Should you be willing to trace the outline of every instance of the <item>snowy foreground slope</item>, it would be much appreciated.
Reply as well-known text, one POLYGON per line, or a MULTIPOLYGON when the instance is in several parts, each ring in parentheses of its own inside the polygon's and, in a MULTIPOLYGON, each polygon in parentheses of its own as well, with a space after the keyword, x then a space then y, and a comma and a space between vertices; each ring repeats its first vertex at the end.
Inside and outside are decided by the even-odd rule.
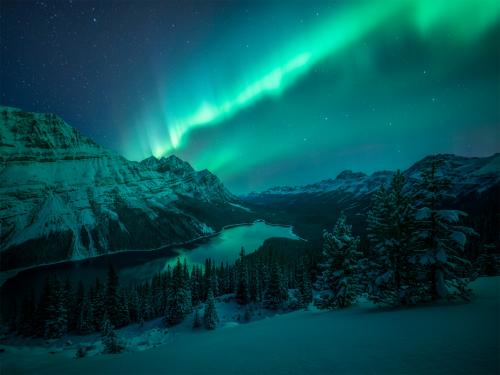
POLYGON ((218 329, 214 331, 200 331, 175 334, 167 344, 142 352, 130 352, 117 355, 102 355, 76 360, 57 354, 40 357, 7 351, 0 355, 3 374, 26 373, 68 374, 141 373, 193 374, 198 373, 221 374, 401 374, 494 374, 500 372, 500 277, 480 278, 472 284, 476 293, 473 302, 468 304, 453 303, 398 310, 382 310, 366 304, 344 310, 331 312, 301 311, 240 325, 218 329))
POLYGON ((141 163, 130 161, 113 152, 102 147, 81 134, 56 115, 31 113, 8 107, 0 107, 0 252, 0 269, 3 270, 70 259, 81 259, 120 250, 143 250, 190 240, 219 230, 221 226, 246 221, 247 212, 230 204, 239 202, 213 174, 206 170, 196 171, 187 163, 173 156, 158 160, 152 157, 141 163))

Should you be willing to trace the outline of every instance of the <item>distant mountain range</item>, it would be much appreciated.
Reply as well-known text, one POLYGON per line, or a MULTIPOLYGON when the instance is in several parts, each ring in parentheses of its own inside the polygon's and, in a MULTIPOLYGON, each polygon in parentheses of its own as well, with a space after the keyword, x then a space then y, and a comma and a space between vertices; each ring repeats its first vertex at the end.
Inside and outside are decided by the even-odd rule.
POLYGON ((230 193, 215 175, 207 170, 196 171, 186 162, 174 156, 158 159, 151 157, 139 163, 128 160, 102 147, 81 134, 56 115, 31 113, 8 107, 0 107, 0 269, 3 270, 70 259, 81 259, 120 250, 150 249, 194 239, 217 231, 224 225, 248 221, 251 214, 238 206, 239 199, 230 193))
MULTIPOLYGON (((332 228, 340 212, 344 211, 353 225, 353 230, 363 237, 366 226, 366 214, 370 206, 373 193, 382 185, 388 185, 394 172, 382 171, 367 175, 363 173, 345 170, 334 179, 329 179, 303 186, 284 186, 274 187, 261 192, 254 192, 241 197, 245 204, 269 220, 276 222, 286 221, 294 226, 299 235, 319 242, 323 230, 332 228)), ((449 207, 466 211, 469 215, 467 220, 481 235, 480 239, 474 240, 483 243, 495 243, 498 250, 500 242, 499 236, 500 194, 500 153, 487 157, 463 157, 449 154, 428 156, 413 165, 403 172, 407 180, 407 189, 419 178, 421 173, 436 157, 444 160, 439 172, 451 180, 451 194, 455 196, 450 198, 445 204, 449 207)))
MULTIPOLYGON (((8 107, 0 107, 0 271, 65 260, 80 259, 122 250, 148 250, 192 240, 218 231, 225 225, 240 223, 262 218, 274 223, 292 224, 299 235, 309 240, 309 246, 319 245, 323 229, 331 229, 341 211, 346 212, 355 232, 363 236, 372 195, 383 184, 388 184, 394 172, 384 171, 368 174, 343 171, 335 178, 304 186, 278 187, 238 197, 228 191, 217 177, 207 170, 195 171, 189 163, 174 156, 158 159, 151 157, 139 162, 130 161, 92 141, 67 124, 56 115, 31 113, 8 107)), ((470 158, 451 155, 440 155, 445 161, 440 172, 451 178, 454 197, 447 205, 469 212, 469 223, 481 234, 480 243, 495 243, 499 248, 500 153, 487 158, 470 158)), ((437 156, 428 156, 405 171, 409 187, 420 176, 421 171, 437 156)))

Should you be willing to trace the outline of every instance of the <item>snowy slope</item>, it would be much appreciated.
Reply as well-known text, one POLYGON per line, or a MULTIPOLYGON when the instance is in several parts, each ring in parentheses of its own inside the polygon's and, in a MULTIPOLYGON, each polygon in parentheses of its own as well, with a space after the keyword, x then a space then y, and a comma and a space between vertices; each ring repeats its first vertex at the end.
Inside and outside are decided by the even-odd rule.
POLYGON ((109 373, 151 374, 165 373, 174 374, 407 374, 494 374, 499 372, 500 292, 500 277, 478 279, 472 285, 476 295, 471 303, 432 305, 406 309, 392 310, 379 309, 368 304, 333 312, 302 311, 210 331, 197 331, 172 335, 166 344, 141 352, 131 352, 118 355, 104 355, 75 360, 63 353, 48 355, 7 347, 2 366, 4 373, 76 374, 109 373))
POLYGON ((237 201, 214 175, 207 171, 195 172, 188 163, 176 158, 170 158, 187 171, 185 175, 179 175, 178 170, 157 169, 142 163, 132 162, 104 148, 82 135, 56 115, 29 113, 9 107, 0 107, 0 208, 1 270, 67 259, 79 259, 118 250, 135 249, 148 249, 192 239, 210 233, 224 225, 233 222, 219 223, 201 218, 199 213, 195 214, 188 208, 197 202, 208 210, 236 210, 228 203, 237 201))

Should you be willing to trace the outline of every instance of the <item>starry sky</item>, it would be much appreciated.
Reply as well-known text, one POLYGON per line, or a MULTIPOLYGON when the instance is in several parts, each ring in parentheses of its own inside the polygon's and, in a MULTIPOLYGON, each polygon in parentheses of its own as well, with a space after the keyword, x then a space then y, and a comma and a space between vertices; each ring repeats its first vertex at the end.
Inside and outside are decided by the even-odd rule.
POLYGON ((0 103, 36 112, 54 112, 97 142, 133 160, 175 154, 191 163, 196 169, 209 168, 234 192, 243 193, 282 184, 297 185, 333 177, 345 168, 370 173, 377 170, 405 168, 426 155, 445 152, 469 156, 486 156, 500 151, 500 3, 495 0, 453 0, 225 1, 16 1, 1 0, 0 7, 0 103))

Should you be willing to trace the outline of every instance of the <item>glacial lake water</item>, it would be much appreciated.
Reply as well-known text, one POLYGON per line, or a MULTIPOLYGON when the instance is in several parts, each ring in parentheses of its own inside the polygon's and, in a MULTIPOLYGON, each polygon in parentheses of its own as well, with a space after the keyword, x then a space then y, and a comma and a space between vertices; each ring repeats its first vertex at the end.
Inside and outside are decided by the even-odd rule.
POLYGON ((300 240, 293 232, 291 227, 267 224, 263 221, 257 221, 253 223, 230 227, 211 237, 201 239, 179 246, 171 246, 151 251, 129 251, 116 253, 78 261, 70 261, 23 270, 3 283, 1 290, 4 301, 9 301, 11 297, 27 294, 33 288, 38 295, 43 285, 46 277, 56 275, 62 280, 69 278, 74 285, 81 280, 86 284, 93 282, 98 276, 104 282, 109 265, 113 265, 117 271, 122 285, 131 285, 148 281, 157 273, 165 270, 168 264, 174 264, 179 256, 183 261, 185 257, 189 264, 204 264, 206 258, 210 258, 218 264, 222 262, 232 262, 238 258, 241 248, 244 247, 247 253, 256 250, 266 239, 274 237, 281 237, 300 240))

